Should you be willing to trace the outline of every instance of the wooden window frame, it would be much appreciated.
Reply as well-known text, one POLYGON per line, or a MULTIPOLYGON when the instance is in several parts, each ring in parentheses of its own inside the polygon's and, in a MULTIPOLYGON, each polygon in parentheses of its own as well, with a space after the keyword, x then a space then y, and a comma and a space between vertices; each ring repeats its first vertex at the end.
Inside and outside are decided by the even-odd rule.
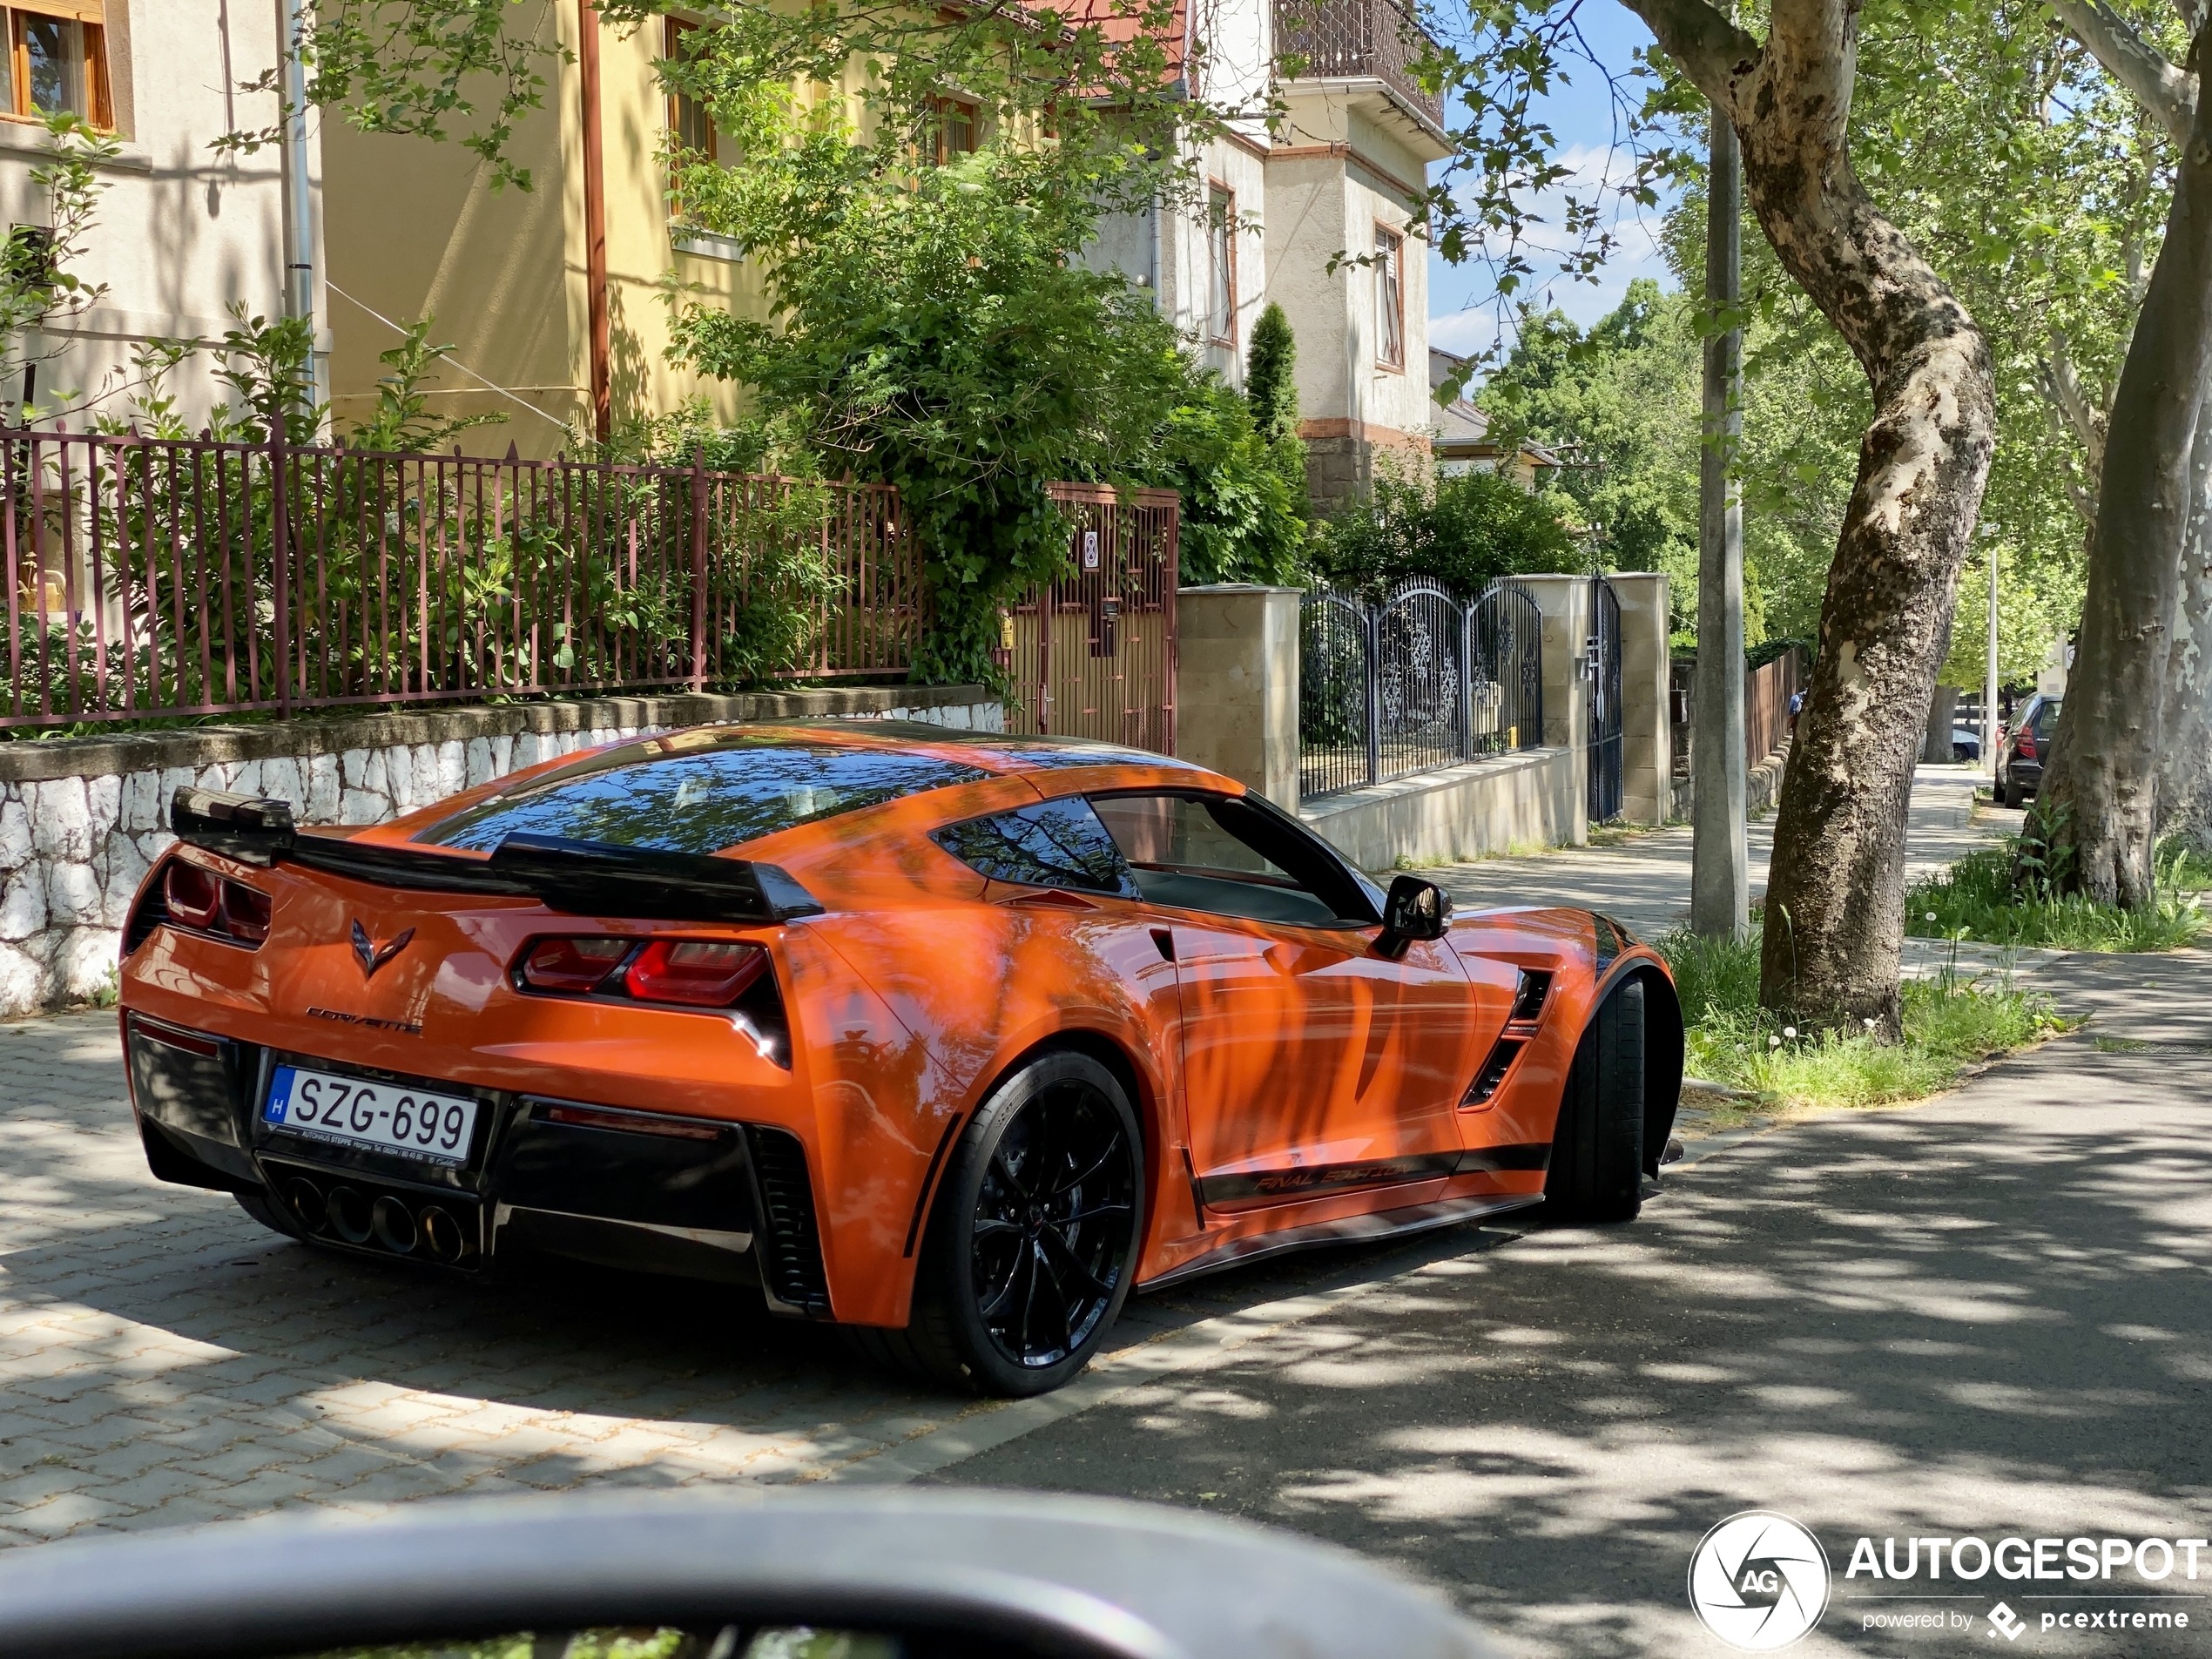
POLYGON ((1386 372, 1405 374, 1406 352, 1405 257, 1406 233, 1380 219, 1376 219, 1375 314, 1379 334, 1375 355, 1376 368, 1386 372), (1381 259, 1386 239, 1396 279, 1391 288, 1394 313, 1394 330, 1385 329, 1384 298, 1386 269, 1381 259), (1386 347, 1394 331, 1398 354, 1395 360, 1386 354, 1386 347))
POLYGON ((941 95, 930 99, 931 131, 929 136, 930 165, 945 166, 954 154, 975 154, 981 145, 981 111, 979 105, 968 98, 941 95), (951 124, 948 117, 955 110, 964 112, 969 142, 965 148, 955 152, 949 147, 948 139, 951 124))
POLYGON ((30 15, 76 22, 79 25, 83 52, 80 68, 84 79, 84 117, 96 130, 115 132, 111 71, 109 60, 109 32, 104 0, 28 0, 28 3, 10 3, 0 9, 0 21, 4 23, 11 109, 0 110, 0 120, 36 125, 42 118, 31 112, 30 60, 23 19, 30 15))
POLYGON ((1207 223, 1209 334, 1211 344, 1234 348, 1238 341, 1237 223, 1237 192, 1221 180, 1208 179, 1207 223), (1215 333, 1211 330, 1217 238, 1226 267, 1223 287, 1225 293, 1222 332, 1215 333), (1220 221, 1214 219, 1217 200, 1223 205, 1220 221))
MULTIPOLYGON (((680 61, 682 37, 702 28, 701 24, 671 17, 664 18, 664 55, 670 61, 680 61)), ((684 137, 683 105, 698 101, 671 90, 666 96, 665 118, 669 133, 681 144, 684 137)), ((710 113, 699 106, 699 117, 707 141, 702 152, 710 161, 719 162, 718 137, 710 113)))

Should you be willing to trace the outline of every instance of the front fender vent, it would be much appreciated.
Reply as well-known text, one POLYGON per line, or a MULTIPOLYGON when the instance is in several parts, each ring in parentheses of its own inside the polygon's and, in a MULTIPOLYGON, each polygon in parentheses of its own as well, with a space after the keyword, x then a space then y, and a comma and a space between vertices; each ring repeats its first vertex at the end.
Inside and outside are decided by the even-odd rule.
POLYGON ((1497 1093, 1520 1053, 1526 1045, 1523 1039, 1505 1036, 1496 1043, 1460 1102, 1462 1108, 1473 1108, 1488 1104, 1497 1093))
POLYGON ((754 1125, 747 1131, 760 1194, 763 1280, 771 1296, 786 1310, 818 1318, 829 1318, 831 1311, 813 1197, 804 1147, 796 1136, 786 1130, 754 1125))
POLYGON ((1514 1024, 1534 1024, 1541 1020, 1552 983, 1552 974, 1548 971, 1523 969, 1521 973, 1514 1002, 1508 1015, 1508 1022, 1514 1024))

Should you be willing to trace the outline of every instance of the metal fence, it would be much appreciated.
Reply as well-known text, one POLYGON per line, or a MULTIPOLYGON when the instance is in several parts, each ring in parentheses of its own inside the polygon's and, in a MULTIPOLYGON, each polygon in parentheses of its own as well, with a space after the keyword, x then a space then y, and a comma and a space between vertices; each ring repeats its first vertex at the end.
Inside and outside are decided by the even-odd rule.
POLYGON ((1413 66, 1435 47, 1411 6, 1402 6, 1391 0, 1276 0, 1273 17, 1278 57, 1298 58, 1297 78, 1374 78, 1383 81, 1440 129, 1443 118, 1442 98, 1423 87, 1413 66))
POLYGON ((1022 732, 1086 737, 1172 755, 1175 747, 1177 657, 1176 601, 1179 564, 1179 495, 1171 489, 1116 491, 1112 486, 1056 483, 1048 489, 1069 523, 1070 556, 1059 580, 1030 590, 1006 617, 999 659, 1012 682, 1008 728, 1022 732))
POLYGON ((0 431, 0 550, 5 556, 7 695, 0 703, 0 729, 294 708, 900 673, 907 667, 924 619, 920 558, 889 487, 812 482, 679 468, 428 455, 53 432, 0 431))
POLYGON ((1307 593, 1301 605, 1300 695, 1300 793, 1306 799, 1542 744, 1541 613, 1534 595, 1517 583, 1501 579, 1465 607, 1442 587, 1422 580, 1403 583, 1376 604, 1325 590, 1307 593))

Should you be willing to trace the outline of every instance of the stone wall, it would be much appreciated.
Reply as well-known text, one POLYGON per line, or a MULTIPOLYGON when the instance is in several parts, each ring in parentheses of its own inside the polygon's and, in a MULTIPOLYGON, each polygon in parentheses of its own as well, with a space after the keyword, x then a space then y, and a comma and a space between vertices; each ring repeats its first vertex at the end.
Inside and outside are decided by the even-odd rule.
POLYGON ((752 695, 615 698, 463 708, 56 741, 0 743, 0 1018, 98 997, 114 983, 121 927, 140 881, 172 839, 165 825, 175 788, 193 785, 289 800, 302 823, 363 825, 382 822, 473 786, 582 748, 690 725, 777 718, 837 717, 911 719, 959 729, 1001 729, 1001 705, 977 686, 869 688, 752 695))

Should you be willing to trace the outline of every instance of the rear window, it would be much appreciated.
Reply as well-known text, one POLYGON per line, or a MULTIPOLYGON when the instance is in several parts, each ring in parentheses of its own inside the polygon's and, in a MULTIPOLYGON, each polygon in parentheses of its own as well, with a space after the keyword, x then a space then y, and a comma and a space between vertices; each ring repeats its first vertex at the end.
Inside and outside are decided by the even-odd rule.
POLYGON ((2052 698, 2044 701, 2036 711, 2032 728, 2039 739, 2048 737, 2054 733, 2059 719, 2062 699, 2052 698))
POLYGON ((1133 898, 1139 896, 1124 860, 1089 801, 1075 797, 1049 800, 1002 814, 954 825, 934 832, 932 838, 954 856, 991 880, 1022 885, 1100 892, 1133 898))
POLYGON ((662 851, 711 853, 788 828, 872 807, 909 794, 988 778, 986 771, 934 757, 794 741, 786 733, 771 737, 685 732, 607 751, 494 796, 416 834, 419 844, 489 852, 510 833, 527 833, 662 851))

